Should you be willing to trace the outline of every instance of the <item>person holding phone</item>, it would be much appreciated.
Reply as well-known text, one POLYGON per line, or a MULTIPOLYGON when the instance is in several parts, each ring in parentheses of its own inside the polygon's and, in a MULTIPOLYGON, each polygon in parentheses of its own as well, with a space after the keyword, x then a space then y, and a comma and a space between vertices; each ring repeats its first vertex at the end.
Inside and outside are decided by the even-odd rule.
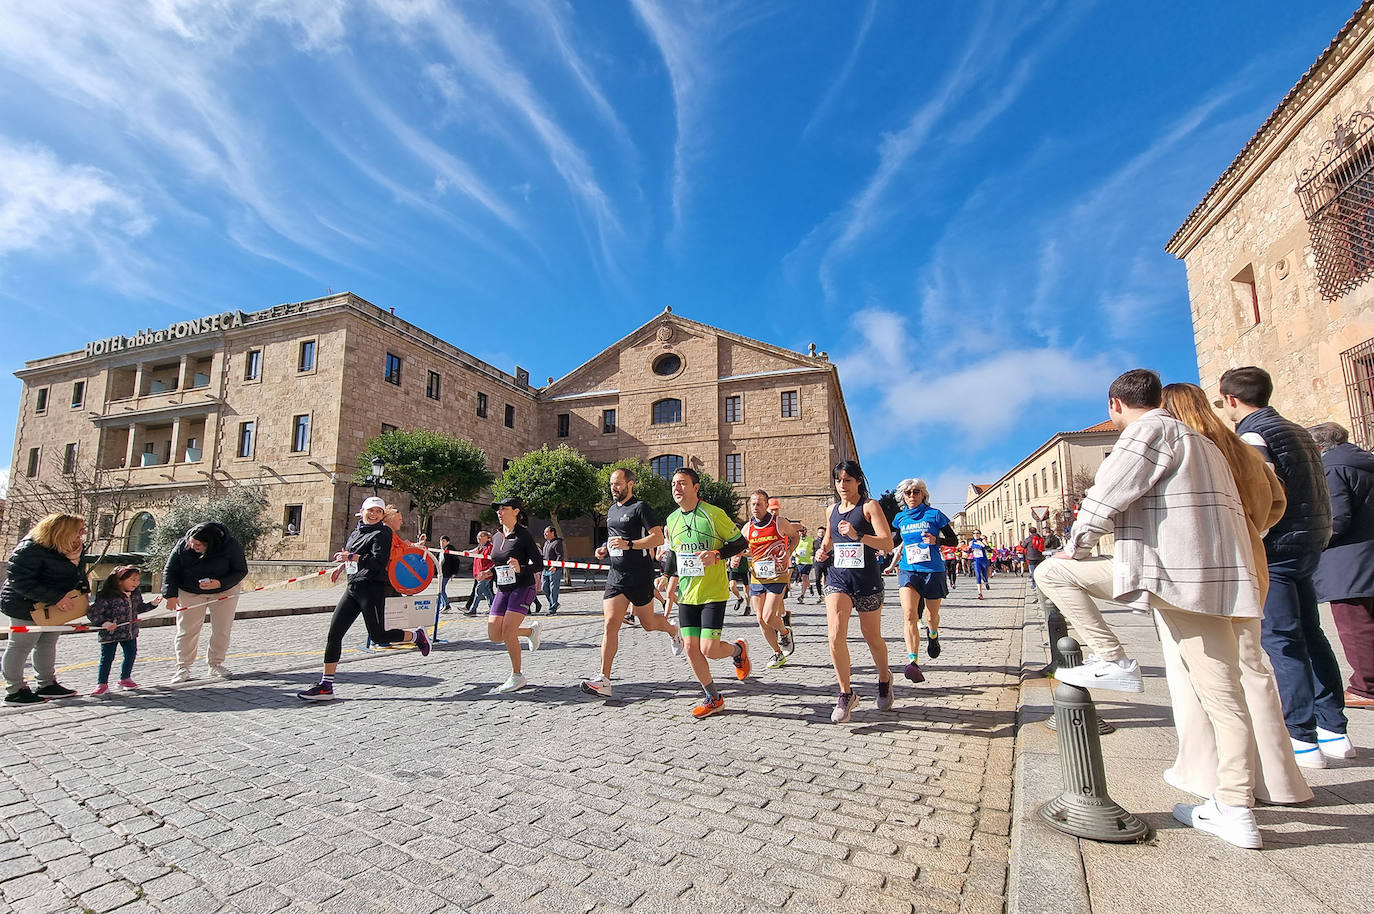
POLYGON ((162 593, 169 611, 176 613, 177 626, 176 649, 177 670, 172 679, 173 685, 194 680, 193 667, 199 652, 199 641, 208 608, 211 624, 211 635, 206 659, 212 676, 224 679, 232 678, 225 664, 237 605, 240 584, 247 575, 247 566, 243 548, 223 523, 210 521, 194 525, 173 548, 164 570, 162 593), (177 613, 178 602, 198 605, 177 613))

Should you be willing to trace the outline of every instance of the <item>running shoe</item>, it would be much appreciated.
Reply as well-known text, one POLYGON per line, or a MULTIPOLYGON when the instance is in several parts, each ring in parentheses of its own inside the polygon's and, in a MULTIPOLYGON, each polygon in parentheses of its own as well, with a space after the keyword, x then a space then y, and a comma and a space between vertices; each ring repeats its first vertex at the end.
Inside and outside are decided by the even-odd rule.
POLYGON ((938 635, 932 635, 928 634, 927 643, 928 656, 933 660, 938 658, 941 652, 941 648, 938 635))
POLYGON ((775 652, 768 663, 766 668, 773 669, 780 668, 786 664, 788 659, 786 654, 779 652, 775 652))
POLYGON ((914 659, 905 666, 904 674, 907 679, 914 683, 920 683, 925 681, 925 676, 914 659))
POLYGON ((493 692, 498 693, 507 693, 517 691, 526 687, 527 681, 523 674, 516 673, 511 675, 504 683, 494 689, 493 692))
POLYGON ((130 678, 120 679, 118 683, 121 689, 128 690, 133 690, 139 688, 139 684, 130 678))
POLYGON ((752 667, 749 657, 748 644, 741 638, 734 643, 740 648, 739 654, 733 658, 737 679, 742 680, 746 679, 750 674, 752 667))
POLYGON ((532 653, 538 650, 542 641, 542 621, 533 621, 530 626, 530 635, 524 639, 527 645, 527 650, 532 653))
POLYGON ((693 716, 700 719, 722 710, 725 703, 722 695, 718 694, 704 699, 692 709, 693 716))
POLYGON ((426 657, 431 653, 431 645, 430 640, 424 628, 421 627, 414 630, 414 642, 421 656, 426 657))
POLYGON ((675 632, 670 632, 670 636, 672 643, 672 653, 674 657, 683 657, 685 654, 685 642, 679 630, 675 632))
POLYGON ((1174 818, 1184 824, 1215 835, 1235 846, 1245 849, 1261 849, 1262 838, 1251 808, 1226 806, 1210 798, 1201 804, 1177 804, 1174 808, 1174 818))
POLYGON ((830 718, 835 723, 841 723, 849 721, 853 710, 859 705, 860 701, 857 692, 840 693, 835 707, 830 718))
POLYGON ((891 679, 886 681, 879 681, 877 689, 877 697, 876 706, 879 711, 888 711, 892 709, 894 702, 891 679))
POLYGON ((298 698, 307 701, 328 701, 332 700, 336 697, 332 683, 320 682, 311 688, 297 693, 298 698))
POLYGON ((1060 682, 1086 689, 1104 689, 1137 693, 1143 691, 1143 682, 1137 661, 1128 658, 1122 661, 1099 660, 1071 668, 1061 668, 1056 671, 1056 679, 1060 682))
POLYGON ((4 700, 6 704, 17 705, 44 703, 47 699, 37 694, 26 686, 17 691, 7 694, 4 700))
POLYGON ((217 678, 226 680, 234 678, 232 672, 223 664, 216 664, 209 667, 211 675, 217 678))
POLYGON ((799 605, 805 605, 805 592, 802 593, 797 596, 796 603, 799 605))
POLYGON ((36 694, 41 697, 48 699, 61 699, 75 696, 78 694, 77 690, 64 687, 58 683, 54 682, 46 686, 42 686, 36 690, 36 694))
POLYGON ((109 690, 109 685, 106 683, 100 683, 94 688, 90 694, 93 696, 100 696, 106 694, 109 690))
POLYGON ((1354 758, 1356 754, 1355 750, 1346 733, 1338 733, 1317 727, 1317 743, 1322 755, 1330 759, 1344 760, 1354 758))
POLYGON ((1321 751, 1318 743, 1299 740, 1289 737, 1295 756, 1295 761, 1301 767, 1318 769, 1327 767, 1327 758, 1321 751))
POLYGON ((581 689, 586 693, 596 695, 605 698, 612 698, 612 686, 610 682, 604 675, 598 674, 596 677, 581 681, 581 689))
POLYGON ((789 656, 794 652, 795 648, 793 634, 790 627, 779 635, 779 643, 785 653, 789 656))

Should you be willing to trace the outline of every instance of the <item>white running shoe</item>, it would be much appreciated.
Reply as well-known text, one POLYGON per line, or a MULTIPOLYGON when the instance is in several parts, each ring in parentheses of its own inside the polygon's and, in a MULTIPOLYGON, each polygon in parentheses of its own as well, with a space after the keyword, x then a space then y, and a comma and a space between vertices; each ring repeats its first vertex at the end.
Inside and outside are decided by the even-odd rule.
POLYGON ((170 681, 171 684, 180 684, 192 681, 195 677, 189 668, 179 668, 170 681))
POLYGON ((679 631, 669 634, 672 642, 672 656, 678 658, 685 656, 685 641, 679 631))
POLYGON ((527 645, 526 649, 531 653, 535 652, 539 649, 542 639, 542 621, 536 620, 530 624, 531 631, 529 636, 523 639, 527 645))
POLYGON ((1206 799, 1204 796, 1186 786, 1175 770, 1171 766, 1163 772, 1162 777, 1165 782, 1176 790, 1206 799))
POLYGON ((1143 684, 1137 660, 1129 659, 1121 661, 1097 660, 1093 663, 1065 669, 1060 667, 1054 674, 1058 681, 1086 689, 1104 689, 1138 693, 1143 691, 1143 684))
POLYGON ((612 698, 612 686, 609 680, 604 676, 599 673, 596 677, 582 681, 581 687, 584 692, 606 698, 612 698))
POLYGON ((1235 846, 1247 849, 1261 849, 1262 838, 1252 810, 1246 807, 1235 807, 1217 803, 1214 799, 1209 799, 1200 805, 1178 804, 1174 806, 1174 816, 1179 822, 1215 835, 1235 846))
POLYGON ((1289 737, 1291 742, 1297 764, 1301 767, 1315 769, 1322 769, 1327 767, 1327 757, 1316 742, 1308 742, 1289 737))
POLYGON ((228 680, 234 678, 232 673, 224 664, 211 665, 209 669, 212 676, 221 679, 228 680))
POLYGON ((1356 754, 1355 750, 1349 739, 1347 734, 1330 731, 1317 727, 1317 741, 1321 754, 1327 758, 1340 760, 1354 758, 1356 754))
POLYGON ((493 690, 494 693, 507 693, 517 691, 526 687, 527 681, 523 674, 512 674, 505 682, 493 690))

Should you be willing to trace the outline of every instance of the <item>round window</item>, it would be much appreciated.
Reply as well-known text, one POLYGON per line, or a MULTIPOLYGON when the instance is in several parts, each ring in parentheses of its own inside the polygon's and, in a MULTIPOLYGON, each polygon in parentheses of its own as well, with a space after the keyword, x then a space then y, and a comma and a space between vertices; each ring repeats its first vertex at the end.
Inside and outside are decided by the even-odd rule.
POLYGON ((652 369, 656 375, 667 377, 677 374, 682 369, 682 362, 681 357, 674 353, 666 353, 653 360, 652 369))

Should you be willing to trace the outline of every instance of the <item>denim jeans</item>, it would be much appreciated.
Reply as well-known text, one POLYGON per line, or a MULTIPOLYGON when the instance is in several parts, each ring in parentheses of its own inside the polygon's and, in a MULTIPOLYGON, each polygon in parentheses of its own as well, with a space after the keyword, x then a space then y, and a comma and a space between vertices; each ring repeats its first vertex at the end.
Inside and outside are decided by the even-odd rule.
POLYGON ((1288 731, 1292 738, 1311 743, 1317 740, 1316 727, 1343 734, 1347 729, 1340 669, 1332 647, 1321 627, 1315 590, 1312 578, 1320 556, 1319 550, 1298 557, 1269 561, 1270 583, 1265 603, 1262 627, 1262 645, 1273 666, 1288 731))
POLYGON ((437 601, 437 606, 441 611, 449 608, 450 602, 447 592, 447 588, 453 576, 441 576, 440 586, 437 601))
POLYGON ((561 568, 553 571, 546 571, 542 573, 542 579, 541 590, 548 600, 550 612, 556 612, 559 607, 559 593, 562 581, 563 572, 561 568))
POLYGON ((490 605, 494 600, 494 580, 490 578, 476 583, 470 596, 467 608, 469 612, 476 612, 484 600, 490 605))
POLYGON ((122 641, 101 643, 100 647, 101 655, 98 668, 97 682, 103 685, 108 683, 109 677, 117 648, 122 649, 122 655, 120 677, 121 681, 130 679, 137 653, 137 639, 130 638, 122 641))

